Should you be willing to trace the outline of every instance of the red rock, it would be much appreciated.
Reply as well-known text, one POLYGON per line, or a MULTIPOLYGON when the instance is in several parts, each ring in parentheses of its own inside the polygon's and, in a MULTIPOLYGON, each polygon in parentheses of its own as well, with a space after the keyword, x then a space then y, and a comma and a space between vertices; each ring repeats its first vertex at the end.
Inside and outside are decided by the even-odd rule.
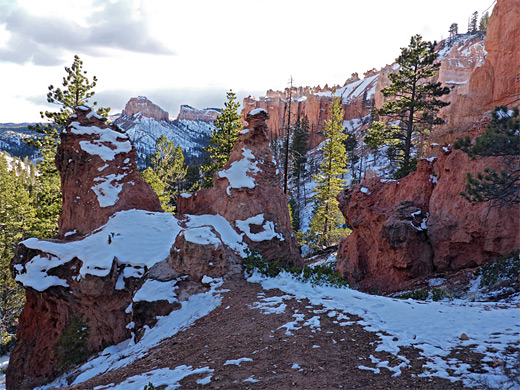
POLYGON ((122 112, 123 115, 134 116, 132 115, 140 114, 146 117, 154 119, 159 121, 164 120, 169 121, 169 114, 158 106, 145 97, 140 96, 136 98, 131 98, 127 103, 125 107, 122 112))
MULTIPOLYGON (((353 227, 353 233, 341 242, 338 254, 338 269, 351 283, 368 290, 391 291, 402 289, 415 278, 430 275, 434 272, 449 272, 477 266, 518 249, 520 245, 518 222, 520 218, 520 205, 489 208, 489 203, 470 204, 459 193, 465 190, 466 173, 476 174, 490 168, 499 171, 511 166, 520 166, 520 157, 507 162, 494 157, 478 157, 471 159, 461 151, 451 151, 448 145, 461 136, 470 135, 473 139, 485 130, 487 121, 482 119, 494 106, 509 102, 520 90, 519 80, 517 76, 520 60, 516 49, 520 43, 520 0, 498 0, 490 20, 485 45, 488 54, 483 65, 474 67, 478 61, 471 64, 474 70, 466 87, 462 87, 450 98, 452 103, 444 113, 449 120, 447 125, 433 130, 431 140, 445 145, 432 147, 428 154, 436 156, 436 160, 425 170, 425 160, 420 161, 417 171, 396 182, 380 183, 376 177, 341 193, 339 197, 343 214, 353 227), (415 233, 410 228, 408 215, 412 204, 422 210, 422 214, 429 213, 425 230, 415 233), (359 191, 362 187, 369 188, 370 196, 359 191)), ((441 78, 458 77, 452 69, 446 68, 443 76, 441 67, 441 78)), ((462 48, 457 48, 448 58, 460 60, 458 53, 462 48)), ((476 52, 479 42, 470 47, 476 52)))
POLYGON ((211 122, 215 121, 220 114, 220 109, 214 109, 208 108, 200 110, 187 105, 181 105, 180 111, 178 115, 177 120, 183 120, 198 121, 211 122))
POLYGON ((389 182, 383 182, 377 177, 364 181, 362 184, 343 191, 338 197, 340 208, 354 231, 341 242, 338 252, 338 270, 352 285, 368 290, 391 290, 402 281, 411 279, 433 271, 433 252, 429 243, 425 238, 425 230, 422 224, 429 212, 429 199, 435 185, 430 178, 432 174, 432 164, 425 160, 421 160, 417 170, 404 180, 389 182), (416 187, 419 182, 421 187, 416 187))
POLYGON ((158 197, 146 182, 140 176, 135 160, 135 149, 126 135, 116 126, 112 124, 107 125, 104 119, 96 115, 92 110, 85 108, 75 110, 75 117, 69 118, 66 129, 61 133, 61 143, 57 150, 56 165, 60 173, 63 197, 62 212, 59 221, 59 238, 67 237, 71 238, 86 234, 105 224, 110 216, 120 210, 138 209, 152 211, 162 211, 158 197))
MULTIPOLYGON (((490 208, 488 203, 470 203, 459 194, 465 190, 465 179, 468 172, 474 176, 486 168, 500 170, 506 168, 497 157, 478 157, 472 161, 462 150, 442 154, 432 165, 425 160, 420 160, 417 171, 398 181, 382 183, 376 177, 342 192, 339 196, 340 207, 346 219, 353 227, 353 233, 342 241, 338 253, 338 269, 349 282, 365 290, 394 291, 406 288, 413 279, 439 272, 451 272, 473 267, 510 253, 520 247, 520 235, 517 230, 520 217, 520 205, 490 208), (411 217, 412 211, 421 209, 420 220, 425 219, 426 230, 416 230, 411 225, 419 226, 411 217), (360 188, 368 188, 369 194, 362 193, 360 188)), ((513 163, 520 167, 520 158, 516 158, 513 163)))
POLYGON ((213 227, 208 226, 204 226, 185 230, 178 235, 174 245, 171 250, 170 256, 168 260, 173 269, 181 273, 190 275, 194 280, 199 281, 206 275, 210 277, 217 278, 225 276, 241 276, 242 271, 241 260, 238 254, 225 246, 219 234, 213 227))
POLYGON ((177 204, 179 214, 220 214, 239 232, 244 233, 244 241, 253 249, 260 251, 268 261, 288 261, 299 260, 298 245, 291 228, 286 196, 281 188, 279 175, 266 133, 267 113, 262 110, 256 114, 247 116, 248 128, 242 131, 231 153, 228 163, 214 175, 212 188, 201 190, 189 198, 179 197, 177 204))

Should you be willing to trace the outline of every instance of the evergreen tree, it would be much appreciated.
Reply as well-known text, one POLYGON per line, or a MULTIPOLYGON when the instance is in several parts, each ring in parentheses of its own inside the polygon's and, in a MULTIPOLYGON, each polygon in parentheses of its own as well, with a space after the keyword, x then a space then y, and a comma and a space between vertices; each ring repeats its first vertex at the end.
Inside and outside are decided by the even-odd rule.
POLYGON ((151 186, 155 190, 159 197, 164 211, 169 212, 174 212, 176 203, 176 199, 180 191, 181 182, 186 175, 187 168, 184 164, 184 158, 181 146, 176 147, 173 141, 169 141, 163 134, 156 140, 155 153, 151 156, 151 167, 142 172, 142 176, 151 186))
POLYGON ((302 118, 297 120, 295 127, 290 150, 292 163, 291 176, 292 181, 296 190, 296 197, 298 205, 301 206, 300 202, 301 198, 301 187, 303 178, 306 172, 307 155, 308 147, 308 140, 309 122, 306 115, 302 118))
POLYGON ((209 188, 213 186, 213 175, 226 164, 229 159, 231 151, 238 137, 239 132, 242 126, 241 117, 238 111, 240 105, 236 100, 236 95, 231 90, 227 94, 227 100, 221 113, 214 122, 215 129, 210 136, 209 146, 203 149, 211 155, 207 162, 201 167, 204 174, 203 181, 203 188, 209 188))
POLYGON ((485 14, 483 14, 480 20, 479 27, 479 32, 483 34, 485 34, 486 33, 489 21, 489 14, 486 10, 485 14))
MULTIPOLYGON (((87 72, 83 70, 83 63, 76 54, 71 68, 65 67, 66 75, 63 79, 62 84, 63 88, 56 88, 50 84, 47 96, 48 102, 59 106, 59 111, 55 112, 48 111, 40 112, 41 118, 49 121, 28 128, 42 134, 41 138, 28 141, 31 145, 39 148, 42 158, 37 167, 39 174, 33 189, 35 205, 37 212, 34 234, 39 238, 50 238, 57 232, 57 223, 61 210, 61 191, 59 174, 54 164, 54 160, 59 140, 59 134, 64 127, 69 116, 73 113, 76 106, 90 104, 90 99, 96 94, 93 90, 97 83, 97 79, 94 75, 92 83, 86 76, 87 72)), ((110 108, 98 108, 97 113, 106 117, 110 108)), ((97 102, 91 104, 96 106, 97 102)))
POLYGON ((421 35, 416 35, 411 38, 409 46, 401 49, 401 54, 396 60, 399 66, 399 70, 389 75, 392 84, 382 90, 383 96, 392 98, 384 103, 381 109, 376 112, 385 118, 389 125, 380 121, 373 122, 365 139, 365 143, 373 148, 388 145, 396 151, 396 157, 399 162, 399 167, 396 173, 396 178, 403 177, 415 169, 415 161, 411 153, 417 148, 415 136, 422 135, 434 125, 445 123, 442 119, 435 116, 439 109, 448 105, 449 103, 441 101, 440 97, 450 92, 449 88, 441 87, 441 83, 433 83, 427 81, 437 74, 440 63, 436 61, 437 55, 431 42, 423 41, 421 35))
POLYGON ((24 293, 23 288, 16 284, 11 277, 9 267, 10 262, 14 256, 14 252, 18 242, 32 235, 32 229, 35 218, 36 212, 31 202, 29 193, 32 182, 30 164, 25 165, 5 153, 0 153, 0 354, 4 354, 12 345, 16 331, 17 319, 24 305, 24 293))
POLYGON ((345 181, 342 177, 346 172, 346 163, 347 165, 346 153, 344 144, 347 137, 342 126, 343 120, 343 111, 340 97, 334 97, 331 106, 331 115, 325 126, 325 138, 322 149, 323 159, 319 169, 319 174, 313 177, 317 184, 315 188, 316 192, 313 197, 315 201, 315 206, 314 215, 311 221, 310 232, 311 239, 314 245, 318 247, 328 246, 339 241, 345 233, 345 230, 339 226, 345 223, 343 216, 339 209, 336 197, 345 185, 345 181))
POLYGON ((458 34, 458 24, 456 23, 452 23, 450 26, 449 31, 450 37, 454 37, 455 36, 458 34))
POLYGON ((454 148, 462 150, 471 156, 490 156, 501 157, 508 169, 500 172, 490 169, 486 169, 475 177, 467 173, 466 191, 461 193, 469 202, 483 202, 490 201, 492 206, 501 206, 520 203, 520 165, 519 161, 520 151, 520 121, 518 107, 510 110, 505 106, 495 107, 492 115, 492 119, 484 133, 476 139, 473 145, 469 136, 458 140, 454 143, 454 148))
POLYGON ((477 33, 478 32, 477 28, 478 18, 478 13, 476 10, 472 15, 469 21, 468 28, 468 33, 473 34, 477 33))

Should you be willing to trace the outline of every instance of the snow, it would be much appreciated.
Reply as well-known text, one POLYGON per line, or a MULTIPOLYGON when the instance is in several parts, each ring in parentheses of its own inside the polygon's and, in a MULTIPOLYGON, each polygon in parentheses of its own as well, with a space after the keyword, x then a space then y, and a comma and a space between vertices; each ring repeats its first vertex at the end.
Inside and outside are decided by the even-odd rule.
POLYGON ((363 187, 359 190, 363 193, 369 195, 371 194, 369 190, 367 189, 369 188, 363 187))
POLYGON ((228 360, 223 364, 226 365, 234 365, 241 366, 239 365, 243 362, 252 362, 253 360, 254 359, 244 357, 242 358, 232 360, 228 360))
POLYGON ((179 195, 183 198, 187 199, 191 197, 192 195, 193 194, 186 193, 182 193, 179 195))
POLYGON ((79 135, 93 135, 98 137, 98 139, 90 141, 81 141, 79 142, 81 149, 90 154, 99 156, 104 161, 112 161, 117 154, 131 152, 132 146, 127 135, 108 128, 104 129, 94 126, 82 126, 77 122, 72 122, 70 126, 70 132, 79 135), (119 141, 120 138, 124 141, 119 141))
POLYGON ((221 242, 215 234, 214 234, 209 226, 200 227, 189 229, 183 232, 185 240, 190 242, 203 245, 209 245, 213 244, 216 250, 221 243, 221 242))
POLYGON ((15 278, 17 282, 21 283, 26 287, 30 287, 41 292, 52 286, 56 286, 69 287, 67 281, 56 276, 47 274, 48 271, 63 264, 58 257, 52 256, 48 258, 37 255, 25 264, 25 272, 23 272, 24 267, 20 264, 16 264, 14 267, 18 272, 15 278))
MULTIPOLYGON (((365 97, 364 94, 366 91, 366 100, 370 100, 375 93, 375 87, 376 89, 378 74, 361 80, 356 81, 336 90, 334 96, 342 97, 343 103, 346 104, 353 99, 357 99, 361 97, 365 97)), ((326 96, 331 97, 333 92, 321 92, 316 94, 318 96, 326 96)))
MULTIPOLYGON (((158 323, 151 329, 146 327, 145 334, 138 343, 134 343, 132 339, 127 340, 115 346, 110 346, 95 357, 84 364, 78 369, 79 374, 72 385, 79 384, 87 380, 103 374, 112 370, 126 366, 146 355, 148 350, 159 344, 164 340, 191 326, 196 320, 206 315, 221 304, 222 298, 218 289, 222 284, 222 280, 209 278, 211 282, 210 290, 204 293, 193 295, 186 301, 181 302, 182 307, 166 316, 158 317, 158 323)), ((51 389, 62 383, 67 374, 51 383, 37 390, 51 389)), ((206 367, 199 373, 212 371, 206 367)), ((117 387, 117 389, 127 389, 130 387, 117 387)), ((156 387, 160 383, 153 382, 156 387)))
MULTIPOLYGON (((484 379, 498 384, 503 378, 497 372, 479 373, 469 371, 467 365, 456 357, 446 357, 455 349, 461 346, 475 352, 484 354, 486 359, 499 359, 506 350, 517 344, 520 330, 518 311, 514 305, 463 301, 441 302, 420 302, 412 300, 400 300, 387 297, 366 294, 346 288, 337 288, 325 286, 313 286, 309 283, 299 281, 287 273, 282 273, 275 278, 267 278, 255 273, 248 281, 261 283, 264 289, 279 289, 288 294, 294 295, 296 299, 308 299, 312 305, 322 306, 329 311, 333 310, 348 315, 356 315, 362 318, 358 323, 368 331, 374 332, 379 338, 375 351, 385 351, 394 355, 403 362, 390 368, 387 362, 378 362, 378 368, 367 367, 363 365, 357 368, 377 371, 379 367, 388 367, 396 375, 410 363, 400 353, 401 348, 412 346, 426 359, 427 370, 424 375, 448 378, 453 381, 462 380, 467 387, 484 379), (468 335, 469 340, 460 340, 461 333, 468 335)), ((302 319, 298 319, 283 326, 289 331, 297 328, 296 324, 302 319)))
POLYGON ((178 302, 177 295, 175 291, 177 288, 176 284, 178 280, 166 281, 166 282, 155 280, 149 280, 151 279, 145 281, 145 282, 141 287, 135 294, 133 298, 133 302, 138 302, 142 301, 151 302, 162 300, 166 300, 170 303, 178 302))
POLYGON ((224 217, 218 214, 216 215, 185 215, 186 219, 185 223, 188 228, 194 228, 204 226, 212 226, 217 232, 224 243, 229 247, 237 252, 244 257, 247 246, 242 239, 242 235, 238 234, 224 217))
POLYGON ((261 302, 256 302, 250 306, 249 305, 250 309, 259 309, 262 314, 280 314, 284 313, 287 306, 283 301, 285 299, 290 299, 294 297, 287 295, 283 296, 275 296, 261 299, 261 302))
POLYGON ((9 355, 3 355, 5 356, 0 356, 0 390, 6 390, 5 374, 4 372, 7 368, 7 366, 9 362, 9 355))
POLYGON ((249 129, 244 129, 240 131, 239 134, 245 134, 249 133, 249 129))
POLYGON ((236 220, 235 223, 240 230, 245 233, 248 238, 252 241, 257 242, 271 240, 276 237, 281 241, 285 241, 284 240, 283 236, 275 231, 274 223, 271 221, 264 221, 264 214, 259 214, 244 220, 236 220), (251 230, 250 225, 261 225, 264 230, 261 232, 256 233, 252 233, 251 230))
POLYGON ((260 172, 260 170, 257 165, 257 161, 254 161, 255 157, 249 149, 242 148, 242 154, 245 158, 233 162, 228 170, 222 170, 218 172, 219 177, 228 179, 230 184, 227 189, 228 196, 231 196, 230 188, 236 189, 245 188, 253 189, 255 186, 255 182, 254 178, 248 175, 248 173, 253 174, 260 172))
POLYGON ((253 110, 248 114, 252 116, 253 116, 263 112, 267 114, 267 111, 266 110, 261 108, 258 108, 253 110))
POLYGON ((204 378, 200 379, 199 378, 196 382, 197 384, 206 385, 204 384, 209 384, 211 381, 212 375, 210 375, 204 378))
MULTIPOLYGON (((193 369, 192 366, 181 365, 172 370, 168 368, 155 369, 146 373, 140 374, 129 378, 115 386, 104 386, 95 388, 98 390, 117 390, 142 389, 151 382, 155 387, 167 386, 163 389, 168 390, 178 389, 181 385, 178 383, 186 377, 190 375, 207 373, 215 371, 207 367, 193 369)), ((207 378, 211 379, 211 375, 207 378)), ((209 382, 202 383, 200 384, 210 383, 209 382)))
MULTIPOLYGON (((170 213, 155 213, 142 210, 128 210, 115 213, 103 227, 81 240, 63 243, 40 240, 31 238, 22 242, 26 247, 43 251, 52 255, 54 259, 49 265, 49 260, 38 255, 29 262, 30 266, 23 270, 18 270, 17 280, 28 286, 41 283, 49 285, 51 281, 46 273, 38 270, 47 270, 67 263, 76 257, 83 262, 78 274, 82 277, 88 274, 102 277, 108 275, 114 261, 121 265, 126 265, 125 272, 131 273, 153 265, 167 257, 177 235, 182 229, 176 219, 170 213)), ((57 280, 52 279, 56 285, 64 285, 57 280)))
POLYGON ((107 176, 94 178, 94 182, 99 182, 99 184, 94 185, 92 189, 96 195, 100 207, 106 207, 113 206, 119 199, 118 195, 121 191, 123 187, 123 183, 116 183, 114 182, 119 181, 125 177, 125 174, 111 174, 107 176))

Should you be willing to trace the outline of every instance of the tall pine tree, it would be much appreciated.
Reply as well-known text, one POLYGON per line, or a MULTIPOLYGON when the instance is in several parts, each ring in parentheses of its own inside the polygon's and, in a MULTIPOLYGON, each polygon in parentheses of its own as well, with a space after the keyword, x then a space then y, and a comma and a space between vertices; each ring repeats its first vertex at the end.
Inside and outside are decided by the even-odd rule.
MULTIPOLYGON (((56 88, 50 84, 47 96, 48 103, 59 105, 59 111, 54 112, 48 111, 40 112, 41 118, 49 121, 28 127, 42 135, 42 137, 29 142, 34 146, 39 147, 42 158, 37 167, 39 172, 34 190, 38 225, 34 233, 38 238, 45 238, 52 237, 57 231, 57 222, 61 209, 61 194, 59 174, 54 164, 54 160, 59 140, 59 134, 66 124, 67 119, 74 111, 74 107, 81 105, 89 105, 96 106, 97 102, 89 102, 95 93, 93 90, 97 83, 97 79, 94 75, 92 83, 86 76, 87 72, 83 70, 83 63, 76 54, 71 68, 65 67, 66 75, 63 79, 61 88, 56 88)), ((97 113, 106 117, 110 108, 98 108, 97 113)))
POLYGON ((343 111, 340 97, 334 97, 331 106, 331 115, 325 126, 325 138, 322 149, 323 161, 320 166, 318 175, 313 176, 317 184, 315 188, 316 192, 314 196, 315 204, 314 215, 311 221, 310 232, 310 236, 314 246, 319 247, 325 247, 338 242, 345 235, 345 230, 341 227, 345 222, 342 214, 338 206, 337 196, 344 187, 346 181, 341 177, 347 172, 346 168, 347 160, 345 146, 345 142, 347 138, 342 125, 343 121, 343 111))
POLYGON ((203 188, 209 188, 213 186, 213 175, 227 163, 232 149, 238 137, 239 132, 242 126, 241 117, 238 111, 240 105, 236 100, 236 94, 231 91, 227 93, 227 100, 221 113, 214 122, 215 129, 210 136, 210 145, 203 149, 210 155, 206 163, 201 167, 204 174, 203 181, 203 188))
POLYGON ((401 54, 396 60, 399 67, 398 71, 389 75, 392 84, 382 90, 383 95, 389 98, 377 112, 381 116, 385 118, 386 122, 377 121, 373 122, 364 141, 374 149, 383 145, 390 145, 396 152, 396 157, 400 163, 395 176, 399 178, 407 175, 415 169, 416 161, 411 154, 417 151, 417 135, 424 141, 425 132, 429 131, 433 125, 441 124, 445 122, 436 116, 439 109, 448 105, 450 103, 441 101, 440 97, 450 92, 450 88, 444 87, 439 83, 428 82, 431 78, 437 74, 440 63, 436 62, 437 54, 434 50, 435 45, 430 42, 423 41, 421 35, 416 35, 411 38, 409 46, 401 49, 401 54))
POLYGON ((293 185, 293 188, 291 200, 291 210, 293 218, 293 230, 296 231, 300 230, 300 222, 301 220, 300 211, 304 205, 302 203, 302 193, 303 181, 306 174, 307 155, 308 147, 308 140, 309 122, 307 116, 302 117, 304 118, 299 118, 295 124, 290 151, 292 164, 290 174, 290 178, 293 185))

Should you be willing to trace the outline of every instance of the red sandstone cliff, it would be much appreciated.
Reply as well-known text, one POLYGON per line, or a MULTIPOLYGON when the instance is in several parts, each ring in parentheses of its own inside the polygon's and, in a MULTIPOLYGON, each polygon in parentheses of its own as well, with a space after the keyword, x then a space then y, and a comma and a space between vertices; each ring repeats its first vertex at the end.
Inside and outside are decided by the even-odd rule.
POLYGON ((125 107, 122 112, 123 115, 131 116, 139 113, 144 116, 150 118, 157 120, 169 120, 169 114, 158 106, 145 97, 141 96, 135 98, 131 98, 127 103, 125 107))
MULTIPOLYGON (((466 174, 481 172, 487 167, 498 171, 508 167, 497 157, 479 157, 472 160, 462 151, 451 151, 448 146, 439 147, 436 142, 442 141, 451 143, 463 135, 478 136, 484 131, 487 121, 481 119, 496 105, 510 103, 520 95, 519 79, 520 59, 517 49, 520 45, 520 0, 498 0, 490 20, 485 45, 488 54, 483 64, 473 63, 475 67, 468 80, 453 94, 450 105, 444 113, 448 123, 431 134, 432 147, 427 154, 437 158, 431 163, 425 159, 419 162, 417 171, 396 182, 383 182, 378 178, 373 178, 342 192, 338 197, 343 214, 353 227, 353 233, 342 242, 338 254, 338 270, 353 284, 369 290, 392 291, 407 287, 414 278, 438 272, 453 271, 476 266, 520 248, 520 233, 518 229, 520 218, 520 205, 490 208, 488 203, 469 204, 459 193, 465 189, 466 174)), ((439 78, 463 77, 460 73, 450 65, 461 59, 456 56, 468 48, 460 47, 442 60, 447 63, 439 78)), ((520 158, 516 157, 510 164, 520 167, 520 158)), ((473 50, 483 52, 473 45, 473 50)))
POLYGON ((177 120, 185 120, 196 121, 213 122, 220 114, 220 110, 216 109, 208 108, 199 110, 188 105, 181 105, 180 111, 178 115, 177 120))

